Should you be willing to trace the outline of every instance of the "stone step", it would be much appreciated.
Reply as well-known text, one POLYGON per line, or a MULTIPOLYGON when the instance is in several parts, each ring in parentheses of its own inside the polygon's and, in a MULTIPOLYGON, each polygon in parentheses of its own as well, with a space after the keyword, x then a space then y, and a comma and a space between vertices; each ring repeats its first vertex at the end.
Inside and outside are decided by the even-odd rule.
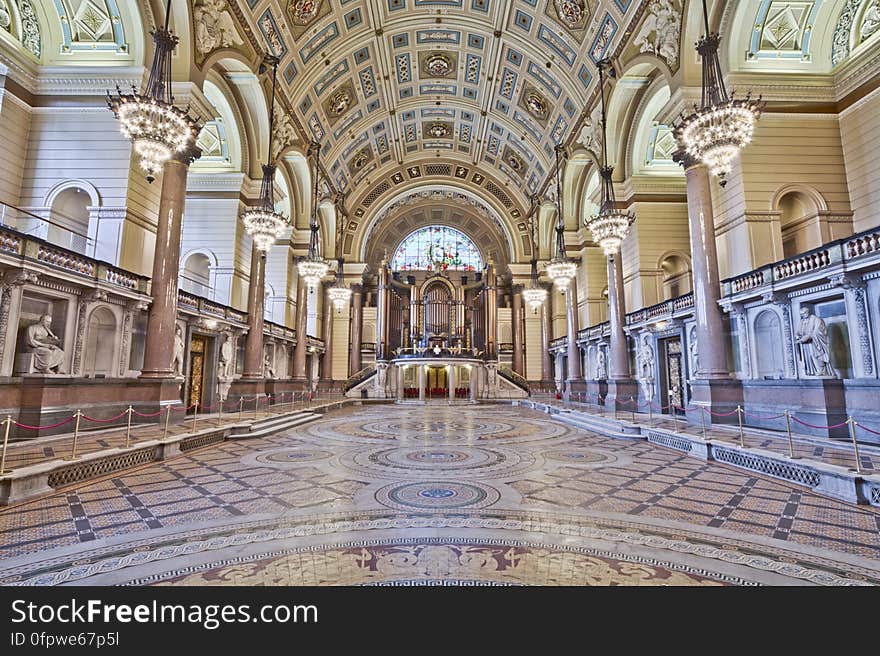
POLYGON ((279 421, 274 421, 265 423, 261 426, 252 426, 250 431, 241 433, 234 433, 229 436, 229 439, 253 439, 262 437, 284 431, 295 427, 321 418, 321 414, 309 413, 298 413, 297 415, 284 417, 279 421))

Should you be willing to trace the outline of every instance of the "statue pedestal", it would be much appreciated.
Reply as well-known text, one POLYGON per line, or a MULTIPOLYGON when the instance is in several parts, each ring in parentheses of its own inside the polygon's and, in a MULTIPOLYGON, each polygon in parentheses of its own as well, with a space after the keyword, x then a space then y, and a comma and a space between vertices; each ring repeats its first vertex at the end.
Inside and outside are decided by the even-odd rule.
POLYGON ((737 406, 744 406, 743 382, 733 378, 720 378, 718 379, 692 379, 688 381, 691 391, 690 400, 686 414, 688 423, 699 426, 717 424, 738 424, 738 418, 735 411, 737 406))
POLYGON ((635 404, 638 400, 639 394, 638 382, 635 379, 612 379, 607 381, 607 392, 604 399, 604 405, 607 410, 630 412, 635 410, 635 404))

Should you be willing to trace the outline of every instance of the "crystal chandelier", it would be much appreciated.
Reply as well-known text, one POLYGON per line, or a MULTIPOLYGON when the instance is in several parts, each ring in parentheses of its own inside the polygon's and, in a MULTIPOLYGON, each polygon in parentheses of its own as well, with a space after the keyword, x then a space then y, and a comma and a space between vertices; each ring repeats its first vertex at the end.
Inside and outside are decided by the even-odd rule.
POLYGON ((536 227, 535 216, 538 210, 537 196, 532 196, 532 209, 529 219, 530 234, 532 255, 531 266, 531 286, 523 290, 523 298, 530 312, 536 315, 547 298, 547 291, 539 286, 538 279, 537 268, 536 227))
POLYGON ((702 62, 702 95, 700 107, 694 106, 694 112, 686 117, 682 117, 674 129, 675 137, 681 150, 692 159, 704 163, 719 180, 721 187, 726 186, 726 176, 730 173, 733 159, 751 140, 756 122, 764 105, 760 97, 753 101, 749 92, 744 99, 736 99, 726 91, 718 53, 721 38, 719 34, 709 32, 708 14, 705 0, 702 3, 706 35, 695 45, 702 62))
POLYGON ((557 216, 556 237, 556 255, 548 264, 546 268, 547 274, 553 281, 555 286, 564 291, 577 273, 577 264, 565 257, 563 203, 561 177, 561 154, 564 147, 559 143, 555 148, 556 158, 556 194, 557 216))
POLYGON ((338 265, 336 282, 334 286, 328 289, 328 296, 337 312, 339 314, 349 301, 352 294, 352 290, 345 286, 342 277, 343 266, 344 262, 340 259, 338 265))
POLYGON ((120 122, 120 130, 132 143, 148 182, 152 183, 165 162, 175 154, 184 150, 194 141, 199 131, 198 122, 189 116, 187 111, 174 106, 171 77, 171 57, 179 39, 170 33, 169 24, 171 0, 166 3, 165 25, 150 32, 156 45, 147 85, 142 93, 133 85, 131 93, 123 93, 117 85, 117 95, 107 94, 108 106, 120 122))
POLYGON ((611 257, 618 253, 622 243, 628 234, 635 217, 631 211, 625 211, 616 207, 616 201, 612 177, 614 168, 608 165, 607 146, 607 120, 604 87, 604 75, 606 68, 613 74, 609 60, 602 60, 598 62, 599 76, 599 90, 601 97, 602 146, 603 162, 600 174, 602 180, 599 213, 585 218, 584 223, 591 233, 594 241, 601 247, 607 257, 611 257))
POLYGON ((260 195, 260 202, 258 206, 247 210, 241 216, 241 220, 248 235, 252 237, 256 249, 264 253, 268 251, 277 240, 281 238, 288 224, 288 220, 283 216, 275 211, 274 194, 274 183, 276 167, 271 161, 276 82, 278 61, 277 57, 270 57, 273 67, 272 86, 272 94, 270 106, 268 151, 266 164, 262 166, 263 176, 260 195))
POLYGON ((310 148, 310 152, 314 158, 314 171, 313 175, 314 185, 312 203, 312 213, 310 225, 310 238, 307 257, 299 261, 297 266, 299 274, 306 283, 310 292, 315 290, 320 281, 326 276, 329 270, 329 265, 318 255, 318 236, 319 228, 317 218, 317 198, 319 191, 318 177, 319 171, 320 144, 313 142, 310 148))

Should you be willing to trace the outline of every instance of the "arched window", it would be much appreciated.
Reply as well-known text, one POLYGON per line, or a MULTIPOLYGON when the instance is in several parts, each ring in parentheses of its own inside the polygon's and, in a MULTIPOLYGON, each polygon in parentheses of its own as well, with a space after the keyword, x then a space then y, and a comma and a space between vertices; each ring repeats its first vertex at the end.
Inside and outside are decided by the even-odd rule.
POLYGON ((397 271, 415 270, 432 271, 458 270, 463 271, 477 271, 483 268, 482 257, 479 250, 472 240, 460 231, 446 226, 428 226, 412 233, 402 241, 396 250, 391 263, 392 270, 397 271))
POLYGON ((691 270, 689 261, 683 256, 672 254, 664 258, 660 263, 663 276, 662 283, 663 300, 669 300, 686 294, 692 291, 691 276, 691 270))
POLYGON ((202 253, 192 253, 186 260, 181 275, 181 288, 185 291, 203 297, 210 297, 211 261, 208 256, 202 253))
POLYGON ((48 241, 81 254, 86 254, 89 224, 89 207, 92 203, 89 194, 78 188, 71 187, 63 190, 55 196, 50 209, 50 222, 47 237, 48 241))

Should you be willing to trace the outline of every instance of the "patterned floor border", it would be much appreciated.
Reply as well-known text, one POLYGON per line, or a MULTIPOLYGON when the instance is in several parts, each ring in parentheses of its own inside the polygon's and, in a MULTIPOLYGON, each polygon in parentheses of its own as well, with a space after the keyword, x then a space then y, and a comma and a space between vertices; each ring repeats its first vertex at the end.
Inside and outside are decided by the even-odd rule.
MULTIPOLYGON (((596 539, 701 556, 796 578, 820 585, 880 585, 880 563, 875 567, 844 563, 831 557, 807 554, 783 547, 770 546, 731 537, 673 527, 615 519, 598 513, 591 517, 562 516, 541 517, 536 513, 472 513, 405 515, 372 511, 351 515, 287 517, 279 516, 269 519, 207 527, 168 535, 142 538, 54 557, 46 551, 47 558, 34 563, 32 555, 20 565, 0 570, 0 585, 53 585, 81 581, 95 575, 187 555, 242 545, 346 532, 397 529, 494 529, 544 533, 586 539, 596 539)), ((857 561, 874 562, 858 557, 857 561)))
MULTIPOLYGON (((624 554, 607 550, 524 540, 488 538, 444 537, 429 537, 425 538, 393 538, 349 541, 337 544, 327 545, 327 548, 338 549, 358 548, 376 546, 440 545, 446 544, 482 546, 486 545, 510 548, 524 547, 550 550, 612 559, 666 569, 699 576, 726 583, 742 586, 757 586, 762 584, 739 577, 673 562, 630 554, 624 554)), ((171 571, 131 580, 121 585, 130 586, 148 585, 181 576, 216 568, 255 562, 267 559, 312 552, 320 549, 313 547, 305 547, 271 551, 266 553, 226 559, 215 562, 186 567, 171 571)), ((477 579, 471 584, 486 585, 491 582, 477 579)), ((512 583, 496 583, 502 585, 512 585, 512 583)), ((406 579, 408 583, 415 579, 406 579)), ((388 585, 396 581, 388 581, 388 585)))

